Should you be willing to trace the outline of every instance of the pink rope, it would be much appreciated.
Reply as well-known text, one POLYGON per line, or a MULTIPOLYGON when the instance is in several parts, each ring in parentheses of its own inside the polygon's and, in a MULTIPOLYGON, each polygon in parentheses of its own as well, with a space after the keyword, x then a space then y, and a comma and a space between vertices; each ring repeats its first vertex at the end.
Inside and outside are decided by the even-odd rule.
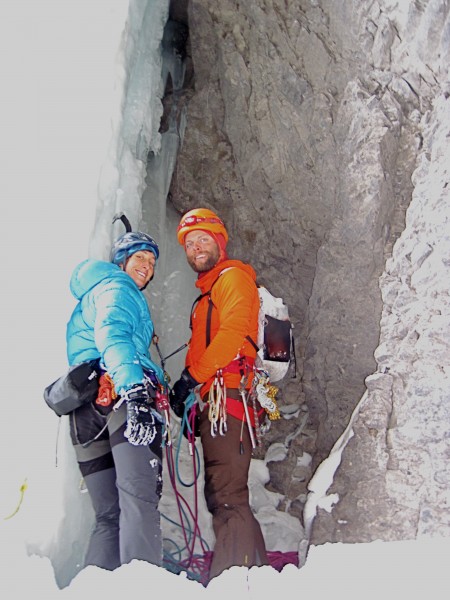
MULTIPOLYGON (((298 553, 295 551, 284 552, 276 551, 268 551, 267 555, 270 566, 280 572, 282 572, 283 568, 288 564, 294 564, 298 569, 299 563, 298 553)), ((191 566, 192 570, 199 574, 199 582, 203 584, 206 587, 209 581, 209 576, 210 568, 213 556, 213 551, 207 551, 201 556, 196 556, 193 560, 191 566)))
MULTIPOLYGON (((173 448, 171 445, 166 447, 167 462, 170 480, 175 494, 180 522, 186 547, 188 551, 188 558, 178 563, 187 569, 191 568, 194 561, 194 552, 196 540, 199 539, 203 553, 207 552, 206 546, 204 545, 199 526, 198 519, 198 497, 197 474, 197 468, 195 454, 195 449, 192 455, 193 459, 194 479, 194 510, 193 512, 187 501, 179 491, 176 482, 176 471, 174 467, 173 448), (188 512, 193 522, 191 545, 189 542, 184 517, 183 519, 182 504, 188 512)), ((195 437, 193 433, 189 433, 189 442, 194 449, 195 445, 195 437)), ((194 413, 191 418, 191 428, 193 432, 194 420, 194 413)))
POLYGON ((278 571, 281 572, 286 564, 294 564, 297 568, 299 565, 299 559, 298 552, 294 551, 285 552, 275 551, 268 551, 267 555, 270 565, 278 571))

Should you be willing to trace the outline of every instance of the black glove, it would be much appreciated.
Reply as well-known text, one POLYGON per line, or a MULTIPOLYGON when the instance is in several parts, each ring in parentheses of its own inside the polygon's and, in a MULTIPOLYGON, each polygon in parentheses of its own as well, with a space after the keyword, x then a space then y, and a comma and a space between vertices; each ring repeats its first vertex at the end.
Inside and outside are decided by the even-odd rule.
POLYGON ((132 445, 148 445, 152 443, 156 435, 156 429, 155 418, 151 409, 149 396, 145 385, 135 385, 124 393, 127 407, 127 426, 124 435, 132 445))
POLYGON ((173 411, 177 417, 182 418, 184 413, 185 402, 191 391, 199 384, 190 374, 186 367, 182 372, 179 379, 175 383, 170 393, 169 402, 173 411))

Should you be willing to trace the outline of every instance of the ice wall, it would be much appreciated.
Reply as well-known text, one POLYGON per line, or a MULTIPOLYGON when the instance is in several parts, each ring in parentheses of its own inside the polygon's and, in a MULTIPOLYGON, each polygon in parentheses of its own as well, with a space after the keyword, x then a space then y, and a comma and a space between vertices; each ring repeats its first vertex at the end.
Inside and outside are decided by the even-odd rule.
POLYGON ((161 44, 169 7, 169 0, 156 0, 146 1, 130 0, 128 16, 116 58, 116 81, 111 120, 111 138, 99 178, 97 211, 89 249, 90 256, 107 260, 112 240, 124 231, 121 223, 112 226, 113 215, 119 211, 125 211, 134 229, 140 226, 142 217, 141 199, 145 184, 147 156, 149 152, 158 153, 161 147, 161 136, 159 132, 159 123, 163 110, 161 101, 164 91, 162 76, 162 61, 161 44))

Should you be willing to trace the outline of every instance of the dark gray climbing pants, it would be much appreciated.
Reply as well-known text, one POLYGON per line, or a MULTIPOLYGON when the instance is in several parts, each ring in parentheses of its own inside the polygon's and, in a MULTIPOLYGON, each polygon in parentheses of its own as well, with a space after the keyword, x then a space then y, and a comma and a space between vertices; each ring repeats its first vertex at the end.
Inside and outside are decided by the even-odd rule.
POLYGON ((161 428, 151 446, 133 446, 124 437, 126 422, 125 404, 116 412, 101 414, 96 406, 90 404, 74 411, 71 416, 71 434, 79 466, 92 502, 96 520, 85 559, 85 565, 94 565, 111 570, 134 559, 140 559, 156 565, 162 565, 162 540, 158 507, 162 489, 162 472, 161 428))

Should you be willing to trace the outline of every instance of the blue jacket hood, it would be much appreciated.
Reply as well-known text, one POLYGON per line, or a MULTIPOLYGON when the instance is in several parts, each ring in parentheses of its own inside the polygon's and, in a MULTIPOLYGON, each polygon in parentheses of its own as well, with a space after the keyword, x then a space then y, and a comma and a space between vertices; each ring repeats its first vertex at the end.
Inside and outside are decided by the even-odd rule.
POLYGON ((129 276, 124 273, 119 266, 109 262, 91 259, 86 259, 74 268, 70 282, 70 290, 74 297, 79 300, 99 283, 104 280, 116 276, 121 273, 130 280, 129 276))

